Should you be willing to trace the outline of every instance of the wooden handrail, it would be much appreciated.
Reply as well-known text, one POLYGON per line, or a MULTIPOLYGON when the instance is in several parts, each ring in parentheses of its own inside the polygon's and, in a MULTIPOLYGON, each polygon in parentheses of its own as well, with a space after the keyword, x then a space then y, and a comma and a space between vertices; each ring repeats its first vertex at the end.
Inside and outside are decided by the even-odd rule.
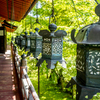
POLYGON ((26 59, 22 57, 21 61, 20 58, 21 58, 18 54, 17 49, 15 45, 14 46, 13 42, 11 42, 11 49, 13 60, 15 64, 14 64, 16 68, 17 74, 19 79, 19 83, 21 88, 21 92, 23 97, 23 100, 40 100, 37 94, 31 81, 29 77, 28 78, 27 69, 27 63, 26 59))

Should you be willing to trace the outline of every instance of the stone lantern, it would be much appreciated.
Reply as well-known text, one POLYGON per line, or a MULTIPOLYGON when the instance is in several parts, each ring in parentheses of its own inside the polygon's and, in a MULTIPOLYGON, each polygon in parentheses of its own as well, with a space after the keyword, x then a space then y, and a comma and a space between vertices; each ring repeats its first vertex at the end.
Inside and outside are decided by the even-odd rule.
POLYGON ((58 27, 54 24, 50 24, 49 27, 50 32, 47 30, 40 30, 39 34, 43 37, 42 46, 42 58, 38 61, 37 66, 40 66, 41 62, 42 63, 45 59, 48 64, 47 67, 51 69, 54 69, 55 67, 56 62, 59 61, 61 63, 65 61, 63 60, 62 59, 62 55, 63 41, 63 37, 67 35, 67 33, 66 32, 62 30, 57 30, 59 31, 54 32, 57 28, 58 27))

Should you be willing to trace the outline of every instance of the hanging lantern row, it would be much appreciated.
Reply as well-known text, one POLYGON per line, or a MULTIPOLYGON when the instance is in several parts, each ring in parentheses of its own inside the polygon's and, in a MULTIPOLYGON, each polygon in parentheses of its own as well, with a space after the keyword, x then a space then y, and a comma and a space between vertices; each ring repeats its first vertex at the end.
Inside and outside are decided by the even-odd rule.
POLYGON ((30 45, 31 43, 30 48, 30 53, 32 53, 36 59, 41 52, 42 50, 42 37, 38 34, 38 30, 40 29, 36 28, 35 29, 36 32, 35 33, 30 35, 30 45))
MULTIPOLYGON (((33 54, 35 58, 39 56, 38 55, 42 52, 42 62, 44 58, 44 60, 55 60, 59 61, 57 60, 61 61, 62 59, 62 55, 63 41, 63 37, 67 35, 67 33, 66 32, 62 30, 57 30, 59 31, 54 32, 57 28, 58 27, 54 24, 50 24, 49 27, 50 32, 47 30, 40 30, 40 31, 38 34, 39 29, 37 28, 35 28, 35 33, 31 32, 30 31, 30 35, 27 35, 27 32, 25 32, 25 35, 16 36, 15 41, 15 42, 20 48, 21 49, 25 49, 23 50, 28 51, 33 54)), ((54 67, 53 65, 52 67, 54 67)))
MULTIPOLYGON (((99 22, 94 23, 86 26, 79 30, 78 34, 74 38, 75 30, 72 30, 71 35, 72 41, 77 44, 77 54, 76 63, 77 75, 75 81, 76 83, 77 81, 77 89, 80 84, 81 88, 84 88, 84 86, 88 86, 85 89, 88 87, 89 87, 89 93, 91 89, 91 87, 100 88, 100 52, 100 5, 99 3, 95 10, 95 12, 99 18, 99 22)), ((45 30, 40 30, 38 35, 37 32, 38 34, 38 29, 34 29, 36 30, 36 33, 30 35, 30 52, 34 54, 35 53, 38 51, 39 54, 41 52, 37 50, 42 50, 42 56, 39 60, 37 64, 38 68, 45 59, 48 64, 47 67, 54 70, 56 62, 58 61, 61 63, 65 62, 64 61, 62 58, 63 39, 63 37, 67 35, 67 34, 65 31, 61 30, 55 31, 57 28, 58 27, 54 24, 49 24, 49 30, 51 31, 45 30)), ((15 43, 20 46, 20 40, 21 36, 17 36, 15 39, 15 43)), ((76 90, 79 92, 80 89, 78 89, 76 90)), ((25 47, 27 44, 26 42, 25 47)), ((79 93, 77 96, 77 98, 79 94, 80 95, 79 93)), ((54 17, 54 15, 51 16, 54 17)), ((96 90, 95 88, 94 91, 96 90)), ((95 0, 97 1, 99 0, 95 0)), ((29 38, 28 36, 27 38, 29 38)), ((28 49, 28 46, 27 47, 28 49)))
MULTIPOLYGON (((40 66, 43 61, 46 60, 47 64, 48 63, 47 67, 51 69, 55 68, 55 65, 53 65, 57 63, 58 60, 61 64, 62 63, 66 62, 62 59, 62 55, 63 41, 63 37, 67 35, 67 33, 65 31, 61 30, 59 30, 55 32, 55 31, 57 28, 56 24, 50 24, 51 23, 50 19, 51 21, 51 18, 55 20, 52 20, 56 23, 56 21, 54 13, 54 4, 53 0, 52 1, 52 13, 50 17, 49 16, 49 28, 50 32, 47 30, 42 30, 38 31, 40 30, 37 28, 35 28, 35 33, 31 32, 30 31, 30 35, 27 35, 27 32, 25 32, 25 35, 21 35, 16 37, 15 42, 22 50, 23 46, 25 51, 29 51, 28 54, 32 53, 36 59, 41 52, 42 54, 42 58, 40 59, 39 60, 37 64, 37 66, 40 66), (39 31, 39 33, 37 32, 39 31)), ((41 27, 41 25, 38 20, 38 17, 37 10, 36 11, 37 18, 36 21, 33 25, 36 23, 40 24, 41 27)), ((36 10, 37 8, 37 4, 36 6, 36 10)), ((33 24, 31 23, 30 23, 31 25, 33 24)), ((64 65, 66 65, 65 63, 64 65)), ((32 29, 32 26, 31 27, 32 29)))
POLYGON ((35 33, 31 32, 30 31, 30 35, 26 35, 28 34, 26 31, 24 35, 21 34, 20 36, 16 36, 15 40, 15 44, 19 45, 17 46, 20 47, 20 49, 24 49, 22 50, 28 51, 28 52, 33 54, 36 59, 41 52, 42 48, 42 37, 38 34, 38 30, 40 29, 36 28, 35 29, 36 32, 35 33))

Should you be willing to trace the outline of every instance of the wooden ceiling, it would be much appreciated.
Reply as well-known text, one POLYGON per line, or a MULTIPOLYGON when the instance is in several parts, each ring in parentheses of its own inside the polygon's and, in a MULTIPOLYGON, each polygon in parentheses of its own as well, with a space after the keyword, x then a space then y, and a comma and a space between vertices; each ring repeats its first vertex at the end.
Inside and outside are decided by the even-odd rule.
POLYGON ((26 16, 29 12, 34 6, 37 2, 39 0, 0 0, 0 17, 4 18, 6 20, 11 21, 9 20, 16 21, 22 21, 20 20, 26 17, 26 16))

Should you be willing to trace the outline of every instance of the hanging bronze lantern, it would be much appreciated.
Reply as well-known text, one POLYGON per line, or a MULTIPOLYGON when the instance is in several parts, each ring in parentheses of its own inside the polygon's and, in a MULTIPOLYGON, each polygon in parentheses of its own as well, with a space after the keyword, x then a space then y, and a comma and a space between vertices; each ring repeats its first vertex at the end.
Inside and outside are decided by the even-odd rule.
POLYGON ((16 36, 15 39, 15 43, 17 46, 18 42, 18 36, 16 36))
POLYGON ((21 39, 21 36, 18 36, 18 42, 17 46, 20 47, 21 40, 20 42, 21 39))
POLYGON ((25 35, 23 34, 21 34, 21 40, 20 45, 20 49, 25 49, 26 41, 25 35))
MULTIPOLYGON (((77 58, 76 63, 77 75, 76 77, 77 81, 81 82, 83 85, 95 87, 100 87, 100 19, 99 21, 99 22, 88 25, 84 27, 80 30, 79 31, 75 38, 74 36, 75 30, 73 30, 71 36, 72 34, 72 39, 77 45, 77 58)), ((100 4, 96 7, 95 12, 99 17, 100 18, 100 4)))
POLYGON ((25 32, 25 51, 29 51, 30 49, 30 36, 26 34, 28 34, 29 33, 25 32))
POLYGON ((30 38, 30 53, 32 53, 35 58, 37 58, 41 52, 42 50, 42 38, 38 33, 39 29, 37 28, 35 28, 35 33, 31 33, 30 38))
POLYGON ((57 30, 59 31, 54 32, 57 28, 58 27, 54 24, 50 24, 49 26, 50 32, 47 30, 40 30, 39 34, 43 37, 42 46, 42 58, 38 61, 37 66, 40 66, 41 62, 42 63, 45 59, 48 64, 47 67, 51 69, 55 68, 55 67, 54 63, 55 65, 58 60, 61 64, 64 60, 62 60, 62 55, 63 41, 63 37, 67 35, 67 33, 66 32, 62 30, 57 30))

